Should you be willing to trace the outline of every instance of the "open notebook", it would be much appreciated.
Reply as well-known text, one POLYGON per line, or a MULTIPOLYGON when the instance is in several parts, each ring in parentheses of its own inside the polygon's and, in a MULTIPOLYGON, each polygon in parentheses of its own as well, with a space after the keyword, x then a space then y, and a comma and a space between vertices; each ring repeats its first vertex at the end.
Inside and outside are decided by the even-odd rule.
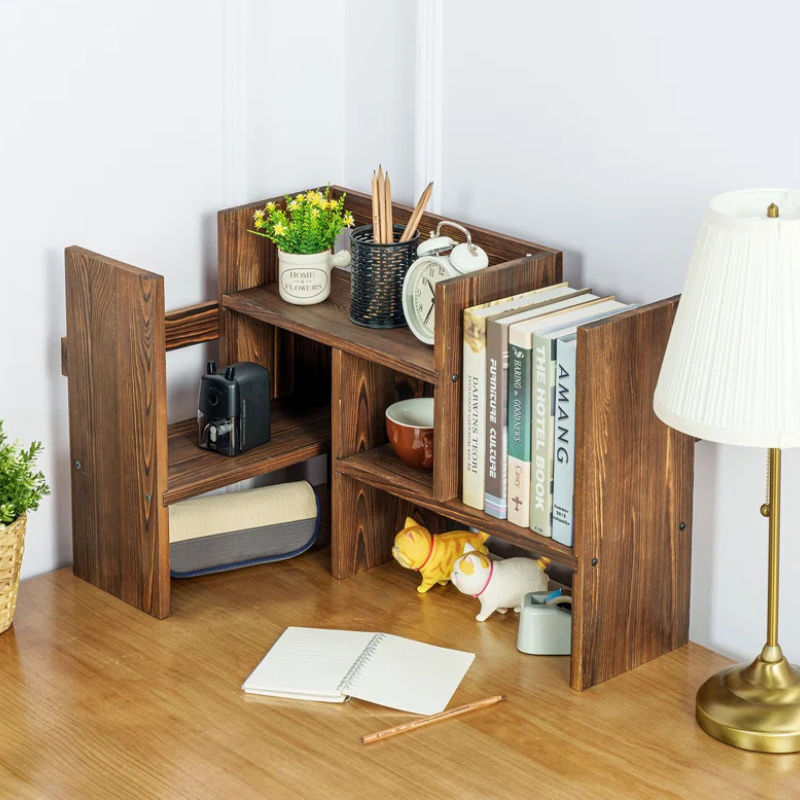
POLYGON ((427 715, 444 710, 474 659, 474 654, 433 646, 385 633, 288 627, 242 686, 246 693, 330 702, 342 702, 350 696, 396 709, 427 715))

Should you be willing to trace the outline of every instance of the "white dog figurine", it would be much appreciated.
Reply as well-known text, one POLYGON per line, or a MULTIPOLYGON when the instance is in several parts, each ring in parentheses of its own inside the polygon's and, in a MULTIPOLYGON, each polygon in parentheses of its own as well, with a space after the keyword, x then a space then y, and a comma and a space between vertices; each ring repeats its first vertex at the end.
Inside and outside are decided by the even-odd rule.
POLYGON ((466 544, 462 555, 455 560, 451 581, 459 591, 479 599, 481 604, 480 613, 475 617, 479 621, 484 621, 495 611, 505 614, 510 607, 519 613, 525 596, 528 592, 545 591, 548 586, 548 578, 544 571, 551 561, 543 557, 537 561, 529 558, 516 557, 503 560, 492 560, 486 555, 478 551, 471 544, 466 544))

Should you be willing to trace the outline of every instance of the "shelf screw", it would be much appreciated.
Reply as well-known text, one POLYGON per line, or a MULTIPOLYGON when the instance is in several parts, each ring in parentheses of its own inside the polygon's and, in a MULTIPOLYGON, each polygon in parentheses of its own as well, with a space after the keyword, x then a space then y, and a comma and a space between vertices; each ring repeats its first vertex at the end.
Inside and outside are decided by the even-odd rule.
POLYGON ((77 459, 74 463, 75 468, 79 470, 80 470, 82 466, 80 461, 77 461, 77 459))
POLYGON ((595 556, 595 558, 593 558, 591 563, 593 567, 597 565, 598 564, 598 560, 595 556))
POLYGON ((452 373, 451 379, 453 382, 457 382, 459 378, 459 375, 455 373, 453 375, 452 373))
POLYGON ((686 524, 685 522, 681 522, 679 526, 680 531, 684 531, 686 528, 686 524))
POLYGON ((148 492, 147 494, 146 492, 145 497, 146 502, 150 502, 151 498, 151 496, 148 492))

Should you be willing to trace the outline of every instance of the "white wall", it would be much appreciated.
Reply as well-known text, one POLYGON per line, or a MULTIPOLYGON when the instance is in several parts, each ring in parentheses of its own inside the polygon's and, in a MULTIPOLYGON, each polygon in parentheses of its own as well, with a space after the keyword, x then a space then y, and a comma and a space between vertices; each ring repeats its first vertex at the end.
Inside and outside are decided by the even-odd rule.
MULTIPOLYGON (((743 2, 677 0, 667 5, 622 0, 550 3, 501 0, 488 7, 482 0, 444 0, 442 201, 444 212, 562 248, 567 279, 635 301, 653 300, 680 292, 705 204, 717 192, 753 186, 800 185, 800 108, 792 99, 796 94, 795 32, 800 24, 800 5, 780 0, 766 8, 743 2)), ((700 444, 697 449, 694 521, 692 639, 739 657, 753 657, 765 642, 767 526, 758 510, 764 494, 764 451, 700 444)), ((787 450, 784 473, 782 643, 789 656, 800 659, 800 580, 794 578, 800 558, 800 501, 790 487, 800 474, 800 457, 787 450)))
MULTIPOLYGON (((0 413, 11 438, 42 439, 46 448, 41 463, 54 492, 30 518, 22 578, 64 566, 71 558, 66 380, 60 374, 59 338, 65 333, 63 247, 78 244, 164 275, 168 310, 216 296, 216 211, 310 182, 342 181, 344 67, 329 42, 343 39, 343 0, 283 4, 255 0, 147 0, 124 4, 90 0, 76 2, 6 0, 0 4, 0 72, 3 76, 3 112, 0 127, 0 242, 3 300, 0 316, 0 371, 5 376, 0 413), (8 378, 19 375, 13 391, 8 378)), ((196 414, 196 386, 206 347, 177 350, 168 356, 169 420, 196 414)))

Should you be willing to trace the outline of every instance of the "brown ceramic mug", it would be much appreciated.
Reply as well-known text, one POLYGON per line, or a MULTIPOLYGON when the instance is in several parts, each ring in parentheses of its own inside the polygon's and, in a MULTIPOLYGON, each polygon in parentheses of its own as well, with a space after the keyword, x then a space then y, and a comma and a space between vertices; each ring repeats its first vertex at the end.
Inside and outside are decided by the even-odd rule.
POLYGON ((386 418, 387 432, 392 449, 403 462, 412 467, 419 469, 432 469, 434 455, 433 446, 434 439, 433 428, 433 398, 413 398, 395 403, 386 410, 386 418))

